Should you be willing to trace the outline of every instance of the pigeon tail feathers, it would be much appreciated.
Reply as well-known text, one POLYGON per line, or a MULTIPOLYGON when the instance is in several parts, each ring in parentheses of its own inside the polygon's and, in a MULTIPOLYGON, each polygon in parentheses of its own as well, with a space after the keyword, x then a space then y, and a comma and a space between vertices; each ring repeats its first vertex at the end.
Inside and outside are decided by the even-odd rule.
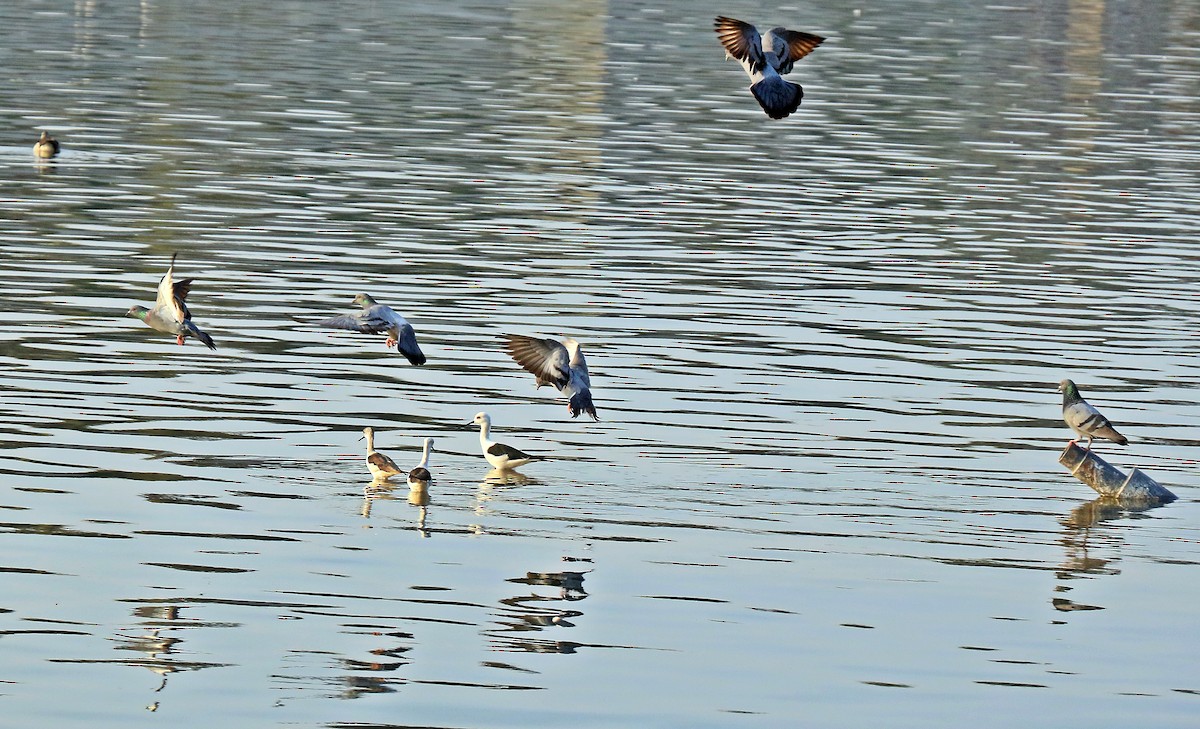
POLYGON ((581 412, 585 412, 597 421, 599 420, 596 409, 591 398, 590 390, 584 389, 572 395, 569 401, 568 408, 572 418, 578 417, 581 412))
POLYGON ((777 76, 771 76, 751 85, 750 90, 768 116, 773 119, 782 119, 795 112, 800 105, 803 97, 803 91, 801 86, 787 81, 777 76))

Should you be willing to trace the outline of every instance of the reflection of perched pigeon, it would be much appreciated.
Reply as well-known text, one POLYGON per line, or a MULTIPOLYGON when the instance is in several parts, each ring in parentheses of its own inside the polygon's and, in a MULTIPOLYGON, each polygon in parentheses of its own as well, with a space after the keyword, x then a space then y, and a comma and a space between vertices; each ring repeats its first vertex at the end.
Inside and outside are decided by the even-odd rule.
POLYGON ((1129 441, 1114 429, 1110 421, 1095 408, 1082 398, 1075 383, 1067 378, 1060 382, 1058 390, 1063 393, 1063 419, 1079 436, 1088 438, 1087 450, 1090 450, 1093 438, 1098 437, 1113 441, 1121 445, 1126 445, 1129 441))
POLYGON ((529 372, 535 375, 539 388, 545 384, 552 384, 569 399, 568 410, 573 418, 585 412, 598 421, 598 416, 592 401, 590 390, 590 380, 585 359, 578 342, 569 338, 560 343, 552 339, 545 339, 509 334, 505 346, 514 360, 529 372))
POLYGON ((366 439, 367 453, 366 462, 369 469, 375 479, 386 479, 404 473, 390 457, 375 450, 374 443, 374 429, 366 426, 363 430, 363 437, 358 440, 366 439))
POLYGON ((803 97, 803 90, 800 85, 786 81, 781 76, 792 71, 794 62, 804 57, 824 41, 822 36, 775 27, 762 36, 752 24, 719 15, 715 20, 714 29, 726 51, 727 57, 738 60, 752 81, 751 91, 769 117, 780 120, 797 110, 803 97))
POLYGON ((423 442, 423 454, 420 463, 415 467, 409 471, 407 479, 408 483, 411 488, 416 488, 428 486, 433 477, 428 469, 430 457, 434 442, 432 438, 426 437, 423 442))
POLYGON ((474 415, 473 424, 480 426, 480 441, 484 456, 495 469, 502 470, 513 469, 533 461, 544 460, 544 457, 530 455, 510 446, 492 441, 489 437, 491 422, 490 416, 483 411, 474 415))
POLYGON ((395 346, 413 365, 423 365, 426 361, 426 357, 419 348, 413 327, 400 315, 387 306, 378 304, 372 297, 366 294, 358 294, 352 302, 362 307, 360 311, 324 320, 316 324, 319 326, 337 328, 372 334, 387 333, 386 347, 395 346))
POLYGON ((36 157, 43 158, 50 158, 59 154, 60 148, 59 142, 55 139, 49 136, 47 132, 43 130, 39 138, 35 143, 33 150, 36 157))
POLYGON ((191 314, 185 302, 194 279, 185 279, 178 282, 173 281, 173 271, 176 254, 173 254, 169 268, 158 287, 155 305, 152 310, 135 304, 127 311, 127 315, 141 320, 149 326, 156 330, 176 335, 178 344, 183 346, 186 336, 195 336, 209 348, 215 350, 216 346, 211 337, 196 326, 191 319, 191 314))

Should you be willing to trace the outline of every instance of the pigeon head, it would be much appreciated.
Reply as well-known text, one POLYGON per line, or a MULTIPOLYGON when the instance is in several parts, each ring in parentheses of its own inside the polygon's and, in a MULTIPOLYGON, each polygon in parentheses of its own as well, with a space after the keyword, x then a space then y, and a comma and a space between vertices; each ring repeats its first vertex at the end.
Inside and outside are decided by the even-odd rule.
POLYGON ((131 317, 143 320, 144 321, 150 310, 145 307, 137 305, 134 305, 127 311, 125 315, 131 317))
POLYGON ((376 301, 369 295, 364 293, 360 293, 353 298, 353 303, 363 307, 372 306, 376 304, 376 301))
POLYGON ((1070 403, 1082 399, 1078 389, 1074 382, 1069 379, 1064 379, 1059 384, 1058 391, 1064 394, 1064 404, 1070 403))

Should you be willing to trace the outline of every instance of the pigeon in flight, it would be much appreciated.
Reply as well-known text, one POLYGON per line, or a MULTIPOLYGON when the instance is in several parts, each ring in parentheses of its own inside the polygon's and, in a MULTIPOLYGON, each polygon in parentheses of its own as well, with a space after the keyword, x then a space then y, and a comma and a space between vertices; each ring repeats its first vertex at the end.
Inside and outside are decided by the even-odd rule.
POLYGON ((358 311, 318 322, 317 326, 336 328, 372 334, 387 333, 386 347, 394 347, 414 365, 423 365, 427 361, 417 342, 414 329, 403 317, 387 306, 379 304, 370 296, 364 293, 356 296, 352 302, 362 308, 358 311))
POLYGON ((812 51, 826 39, 813 34, 776 27, 763 35, 750 23, 719 15, 714 21, 714 29, 726 52, 726 57, 738 60, 751 80, 750 90, 770 118, 780 120, 796 111, 804 97, 801 85, 784 80, 781 76, 791 72, 795 63, 812 51))
POLYGON ((507 334, 505 346, 512 358, 526 370, 535 375, 538 388, 546 384, 553 384, 568 400, 568 411, 573 419, 582 412, 589 414, 595 421, 599 419, 590 393, 590 380, 585 358, 578 342, 568 337, 560 343, 553 339, 507 334))
POLYGON ((185 301, 194 279, 184 279, 177 282, 173 281, 173 271, 177 253, 173 254, 169 268, 158 286, 156 301, 152 309, 137 305, 132 306, 127 312, 127 316, 138 318, 153 329, 177 336, 177 344, 183 345, 187 336, 195 336, 210 349, 215 350, 216 346, 211 336, 201 330, 192 322, 191 313, 186 305, 185 301))

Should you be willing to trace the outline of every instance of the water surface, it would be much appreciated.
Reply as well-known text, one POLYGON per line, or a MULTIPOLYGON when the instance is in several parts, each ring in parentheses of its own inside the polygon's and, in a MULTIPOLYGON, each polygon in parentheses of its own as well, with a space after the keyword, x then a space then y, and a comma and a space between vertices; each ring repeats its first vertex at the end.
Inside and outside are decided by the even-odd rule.
POLYGON ((1195 452, 1200 130, 1200 13, 1189 3, 1054 2, 1025 6, 887 2, 859 9, 670 3, 292 3, 205 6, 157 0, 131 4, 41 2, 0 8, 3 109, 0 306, 0 515, 0 705, 13 720, 71 725, 548 727, 911 726, 1194 726, 1197 707, 1195 452), (1071 376, 1132 441, 1096 447, 1118 468, 1141 467, 1182 498, 1145 513, 1103 508, 1055 462, 1068 436, 1054 386, 1071 376), (716 13, 821 33, 830 39, 796 68, 806 103, 782 123, 765 118, 709 29, 716 13), (577 337, 588 354, 601 422, 578 421, 500 349, 505 332, 577 337), (133 303, 147 304, 173 252, 180 277, 196 277, 189 304, 220 349, 184 346, 121 315, 133 303), (430 364, 412 368, 374 337, 319 330, 311 322, 345 311, 360 290, 395 307, 414 323, 430 364), (398 463, 416 465, 422 437, 435 437, 434 482, 425 506, 402 485, 367 496, 360 430, 369 424, 398 463), (552 458, 507 479, 490 477, 469 419, 486 409, 501 440, 552 458), (38 164, 29 149, 43 127, 65 144, 61 157, 38 164))

